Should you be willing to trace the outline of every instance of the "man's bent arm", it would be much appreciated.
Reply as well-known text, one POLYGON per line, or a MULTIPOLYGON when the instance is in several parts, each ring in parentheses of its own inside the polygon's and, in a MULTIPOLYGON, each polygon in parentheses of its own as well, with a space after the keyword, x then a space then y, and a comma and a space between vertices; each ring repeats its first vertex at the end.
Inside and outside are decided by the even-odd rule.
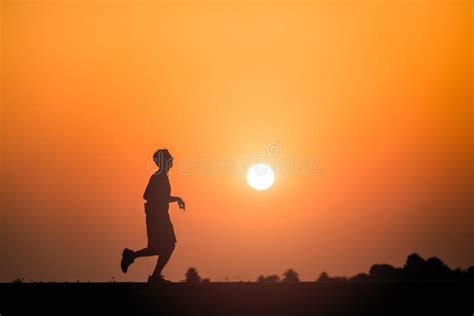
POLYGON ((169 203, 177 202, 177 201, 181 200, 181 198, 176 196, 170 196, 169 201, 169 203))

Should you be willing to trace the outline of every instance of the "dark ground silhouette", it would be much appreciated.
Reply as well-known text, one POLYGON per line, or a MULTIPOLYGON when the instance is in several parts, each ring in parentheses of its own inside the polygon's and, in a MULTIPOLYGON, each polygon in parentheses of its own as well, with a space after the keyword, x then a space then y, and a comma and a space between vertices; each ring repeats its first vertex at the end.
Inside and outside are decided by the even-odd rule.
POLYGON ((415 254, 409 255, 404 266, 399 268, 386 264, 374 264, 367 273, 361 273, 351 277, 331 277, 323 271, 316 282, 300 282, 297 272, 290 268, 284 272, 282 278, 277 275, 261 276, 254 282, 214 282, 201 278, 196 268, 188 269, 184 282, 170 284, 164 283, 147 284, 141 283, 25 283, 21 277, 10 283, 0 284, 0 314, 5 315, 45 314, 67 314, 86 315, 93 314, 116 315, 128 314, 179 315, 343 315, 474 315, 474 266, 464 270, 450 268, 439 259, 434 257, 426 260, 415 254))
POLYGON ((342 282, 334 283, 312 282, 294 282, 260 283, 256 282, 188 283, 184 282, 168 284, 128 283, 16 283, 0 284, 0 308, 3 315, 126 315, 273 315, 455 315, 472 315, 474 310, 474 282, 457 282, 435 281, 433 282, 342 282))

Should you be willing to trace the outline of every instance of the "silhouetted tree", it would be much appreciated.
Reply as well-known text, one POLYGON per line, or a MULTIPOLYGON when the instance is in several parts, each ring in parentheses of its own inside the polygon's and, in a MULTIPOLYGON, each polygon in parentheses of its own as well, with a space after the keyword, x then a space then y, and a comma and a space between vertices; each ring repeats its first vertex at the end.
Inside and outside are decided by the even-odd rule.
POLYGON ((21 278, 17 278, 12 281, 12 283, 23 283, 24 282, 24 278, 22 276, 21 278))
POLYGON ((319 277, 318 276, 317 282, 326 282, 330 281, 330 278, 327 272, 322 272, 319 277))
MULTIPOLYGON (((350 278, 349 281, 354 282, 381 281, 394 281, 417 280, 448 280, 459 281, 463 280, 474 281, 474 266, 470 267, 466 270, 459 268, 453 270, 441 260, 439 258, 433 257, 426 260, 414 252, 413 254, 409 255, 403 268, 398 268, 388 264, 375 264, 370 267, 369 274, 364 273, 360 273, 350 278)), ((322 272, 316 282, 338 282, 347 281, 346 277, 330 277, 326 272, 322 272)))
POLYGON ((273 275, 265 276, 261 275, 257 278, 257 282, 279 282, 280 280, 279 276, 277 275, 273 275))
POLYGON ((403 269, 396 268, 388 264, 375 264, 370 268, 369 273, 370 276, 372 281, 393 281, 402 280, 403 278, 403 269))
POLYGON ((452 271, 443 261, 436 257, 431 257, 425 262, 425 266, 426 276, 428 279, 435 280, 447 280, 452 278, 452 271))
POLYGON ((294 270, 293 269, 289 269, 283 273, 283 277, 282 281, 285 282, 300 282, 298 273, 294 270))
POLYGON ((343 282, 347 281, 347 278, 343 277, 330 277, 327 272, 322 272, 317 280, 317 282, 343 282))
POLYGON ((186 277, 185 282, 192 283, 196 283, 201 281, 201 277, 200 277, 198 272, 196 268, 192 267, 190 267, 186 273, 186 277))
POLYGON ((416 253, 413 253, 407 257, 406 263, 404 267, 404 272, 405 276, 409 279, 422 279, 424 278, 423 273, 425 262, 425 260, 416 253))
POLYGON ((368 274, 364 273, 360 273, 350 278, 349 281, 362 282, 366 282, 371 280, 370 276, 368 274))
POLYGON ((474 281, 474 266, 472 266, 467 269, 466 274, 468 280, 474 281))

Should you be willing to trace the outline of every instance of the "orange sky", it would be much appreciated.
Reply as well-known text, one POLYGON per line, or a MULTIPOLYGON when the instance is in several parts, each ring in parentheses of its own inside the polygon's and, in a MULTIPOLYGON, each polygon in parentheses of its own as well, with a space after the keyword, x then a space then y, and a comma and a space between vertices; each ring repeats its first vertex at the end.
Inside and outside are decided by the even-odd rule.
POLYGON ((182 214, 174 204, 170 210, 179 243, 164 275, 175 281, 183 279, 186 269, 192 265, 211 280, 254 280, 260 274, 280 273, 288 267, 296 269, 304 280, 313 280, 324 270, 331 275, 352 275, 379 261, 401 266, 408 254, 415 251, 426 257, 436 255, 453 267, 474 265, 473 141, 472 112, 472 6, 470 1, 316 1, 272 3, 268 1, 21 1, 5 0, 0 8, 2 32, 1 169, 1 252, 0 281, 10 281, 22 275, 27 280, 78 280, 105 281, 114 276, 116 280, 144 280, 154 267, 154 259, 142 259, 124 276, 118 268, 122 247, 143 248, 146 238, 142 195, 150 174, 151 155, 159 147, 168 147, 177 160, 170 176, 173 194, 184 196, 188 210, 182 214), (246 184, 245 172, 207 171, 219 162, 239 167, 255 157, 270 159, 276 170, 276 182, 270 190, 257 193, 246 184), (295 162, 316 161, 315 169, 284 172, 277 167, 289 159, 295 162), (279 146, 279 154, 269 157, 267 146, 279 146))

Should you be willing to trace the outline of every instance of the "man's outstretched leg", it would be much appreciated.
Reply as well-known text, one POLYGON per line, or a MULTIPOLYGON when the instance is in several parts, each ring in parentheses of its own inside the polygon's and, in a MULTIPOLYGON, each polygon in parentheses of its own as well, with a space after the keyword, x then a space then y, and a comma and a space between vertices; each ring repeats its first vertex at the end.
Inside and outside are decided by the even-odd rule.
POLYGON ((158 254, 157 250, 149 247, 133 252, 133 256, 132 254, 133 259, 136 259, 141 257, 145 257, 158 255, 158 254))
POLYGON ((123 273, 127 273, 128 267, 134 262, 136 258, 143 257, 145 257, 157 255, 157 251, 152 248, 149 247, 142 249, 135 252, 133 250, 126 248, 123 250, 121 264, 121 268, 123 273))
POLYGON ((152 275, 149 277, 148 282, 170 282, 165 280, 164 280, 161 274, 162 271, 168 262, 175 248, 175 244, 174 243, 162 251, 160 252, 155 269, 152 275))

